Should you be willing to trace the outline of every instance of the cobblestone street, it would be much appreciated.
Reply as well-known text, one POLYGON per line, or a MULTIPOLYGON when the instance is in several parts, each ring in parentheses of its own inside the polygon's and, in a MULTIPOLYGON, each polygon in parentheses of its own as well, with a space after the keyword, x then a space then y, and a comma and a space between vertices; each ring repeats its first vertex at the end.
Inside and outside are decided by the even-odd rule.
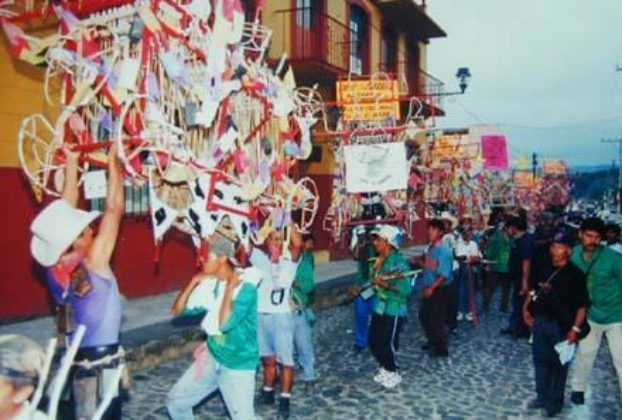
MULTIPOLYGON (((322 311, 318 315, 315 340, 319 378, 314 392, 305 392, 302 386, 294 387, 292 402, 292 418, 307 419, 407 419, 418 418, 449 419, 494 419, 539 418, 538 413, 527 409, 525 404, 534 397, 533 368, 529 344, 525 340, 517 341, 498 335, 505 322, 505 314, 493 313, 484 318, 476 329, 462 322, 458 334, 452 338, 449 360, 430 359, 420 348, 422 333, 416 317, 416 304, 412 304, 410 320, 401 336, 399 359, 405 381, 394 390, 385 390, 371 380, 376 366, 370 353, 366 351, 357 355, 352 350, 352 306, 343 306, 322 311)), ((160 419, 167 418, 164 402, 166 394, 190 362, 190 357, 164 364, 148 371, 134 372, 132 399, 125 407, 125 419, 160 419)), ((622 419, 622 407, 617 383, 608 350, 602 347, 591 378, 591 391, 586 395, 587 405, 575 408, 568 400, 559 418, 578 419, 622 419)), ((219 395, 214 395, 195 410, 197 418, 227 418, 219 395)), ((257 412, 264 420, 277 417, 275 408, 258 407, 257 412)))

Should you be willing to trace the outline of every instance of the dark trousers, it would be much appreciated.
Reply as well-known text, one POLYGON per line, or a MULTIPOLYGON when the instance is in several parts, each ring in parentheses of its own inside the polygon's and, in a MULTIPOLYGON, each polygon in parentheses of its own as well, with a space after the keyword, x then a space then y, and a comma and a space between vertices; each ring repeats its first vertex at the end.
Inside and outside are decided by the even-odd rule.
MULTIPOLYGON (((92 414, 90 408, 100 403, 102 398, 100 393, 104 391, 104 386, 102 382, 105 369, 112 369, 117 367, 118 360, 107 365, 102 365, 89 369, 78 367, 73 368, 72 373, 72 384, 73 388, 72 397, 72 403, 74 407, 74 418, 79 418, 90 417, 92 414)), ((94 361, 109 355, 113 355, 117 353, 118 349, 118 345, 108 345, 108 346, 80 348, 76 355, 76 361, 94 361)), ((121 418, 122 408, 122 402, 121 397, 117 396, 112 399, 102 418, 104 420, 115 420, 121 418)))
POLYGON ((513 288, 512 295, 512 310, 510 315, 508 328, 512 331, 514 335, 519 336, 524 336, 529 334, 529 328, 524 322, 522 314, 522 310, 524 302, 524 297, 520 295, 521 283, 520 277, 518 280, 515 279, 512 284, 513 288))
POLYGON ((443 288, 448 289, 446 298, 445 307, 445 325, 450 331, 456 329, 458 325, 457 317, 458 311, 458 298, 459 290, 458 286, 457 275, 458 271, 456 271, 453 276, 454 280, 453 282, 443 288))
POLYGON ((483 296, 484 310, 488 310, 493 296, 498 286, 500 286, 502 294, 501 295, 500 310, 507 313, 509 306, 509 301, 511 286, 510 278, 508 273, 490 272, 484 272, 484 283, 483 296))
POLYGON ((399 335, 403 327, 404 321, 404 317, 385 315, 380 315, 375 313, 372 315, 369 336, 369 346, 373 355, 382 368, 388 371, 393 372, 397 371, 398 367, 395 353, 399 347, 399 335))
POLYGON ((450 297, 451 290, 449 286, 445 286, 436 290, 431 297, 422 299, 419 311, 419 319, 429 344, 434 351, 441 353, 446 353, 448 348, 447 337, 447 332, 445 320, 447 313, 447 304, 450 297))
POLYGON ((558 355, 554 348, 555 345, 565 339, 556 320, 549 318, 540 316, 536 316, 535 322, 532 329, 533 335, 532 351, 535 374, 536 389, 538 401, 542 403, 547 410, 555 413, 562 410, 564 399, 564 393, 568 370, 568 364, 563 367, 560 363, 558 355))

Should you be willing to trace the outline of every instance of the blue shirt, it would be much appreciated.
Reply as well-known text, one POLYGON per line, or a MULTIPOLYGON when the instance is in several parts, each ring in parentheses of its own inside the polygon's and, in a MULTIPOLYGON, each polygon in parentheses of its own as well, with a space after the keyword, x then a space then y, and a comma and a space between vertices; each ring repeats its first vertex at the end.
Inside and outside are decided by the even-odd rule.
POLYGON ((425 257, 425 265, 423 271, 423 286, 427 287, 434 283, 440 275, 444 278, 443 286, 450 284, 453 280, 452 274, 453 268, 453 257, 452 252, 448 246, 442 242, 430 246, 425 257))

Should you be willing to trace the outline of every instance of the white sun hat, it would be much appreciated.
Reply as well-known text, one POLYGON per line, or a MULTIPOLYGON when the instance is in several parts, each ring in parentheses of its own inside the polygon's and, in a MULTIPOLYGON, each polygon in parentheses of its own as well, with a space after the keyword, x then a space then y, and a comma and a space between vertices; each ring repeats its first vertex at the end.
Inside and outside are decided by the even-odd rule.
POLYGON ((86 211, 75 208, 64 199, 57 199, 51 203, 40 212, 33 221, 31 225, 31 230, 33 234, 30 248, 33 256, 37 262, 46 267, 53 265, 59 260, 61 256, 88 225, 102 214, 98 211, 86 211))
POLYGON ((376 235, 381 238, 385 239, 388 243, 396 249, 399 249, 403 242, 404 236, 403 232, 398 227, 390 225, 384 224, 382 225, 378 225, 371 231, 371 235, 376 235))

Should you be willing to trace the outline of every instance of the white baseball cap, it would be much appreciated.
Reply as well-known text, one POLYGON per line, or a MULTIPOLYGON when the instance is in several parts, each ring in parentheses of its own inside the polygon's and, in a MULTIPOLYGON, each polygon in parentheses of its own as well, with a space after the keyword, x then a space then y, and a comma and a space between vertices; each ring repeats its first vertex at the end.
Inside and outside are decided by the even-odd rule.
POLYGON ((388 243, 396 249, 399 249, 403 241, 404 237, 403 232, 398 227, 390 225, 385 224, 376 226, 371 232, 371 235, 376 235, 381 238, 385 239, 388 243))
POLYGON ((86 211, 75 208, 64 199, 57 199, 51 203, 46 207, 36 216, 31 225, 31 230, 33 234, 30 247, 33 256, 37 262, 46 267, 54 265, 86 227, 102 214, 98 211, 86 211))

